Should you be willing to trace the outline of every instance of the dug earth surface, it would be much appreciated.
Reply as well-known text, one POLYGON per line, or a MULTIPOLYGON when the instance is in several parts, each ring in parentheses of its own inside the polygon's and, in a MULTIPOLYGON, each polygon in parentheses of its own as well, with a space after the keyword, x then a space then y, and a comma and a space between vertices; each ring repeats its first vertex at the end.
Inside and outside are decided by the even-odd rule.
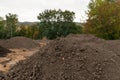
POLYGON ((15 64, 22 60, 24 60, 29 57, 33 55, 35 53, 39 51, 38 49, 34 49, 30 50, 26 49, 10 49, 12 52, 8 54, 8 55, 4 57, 0 57, 0 71, 5 72, 3 73, 7 73, 11 67, 14 67, 12 66, 17 65, 15 64))

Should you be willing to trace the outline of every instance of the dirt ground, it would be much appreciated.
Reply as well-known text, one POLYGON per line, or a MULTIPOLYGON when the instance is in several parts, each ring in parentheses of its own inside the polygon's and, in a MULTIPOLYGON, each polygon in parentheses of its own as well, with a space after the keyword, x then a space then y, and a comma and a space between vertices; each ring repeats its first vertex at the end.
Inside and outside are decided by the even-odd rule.
POLYGON ((4 57, 5 56, 12 51, 10 51, 10 50, 5 48, 1 46, 0 47, 0 57, 4 57))
POLYGON ((10 49, 19 49, 23 48, 28 49, 36 48, 40 46, 37 42, 29 38, 23 37, 13 37, 13 38, 5 40, 0 40, 0 45, 5 48, 10 49))
MULTIPOLYGON (((39 50, 40 51, 29 53, 29 48, 27 53, 27 50, 17 50, 15 49, 16 52, 12 51, 17 54, 15 55, 16 59, 14 59, 13 56, 8 55, 8 57, 9 57, 13 58, 13 62, 11 59, 11 63, 13 63, 16 61, 17 58, 18 61, 19 59, 23 61, 21 61, 14 65, 14 64, 13 65, 7 73, 0 73, 0 80, 120 80, 120 40, 116 40, 108 41, 98 38, 92 35, 87 35, 84 34, 80 35, 70 35, 64 38, 58 38, 49 42, 50 43, 46 43, 47 41, 44 42, 44 40, 39 43, 39 41, 35 41, 41 46, 39 50), (32 55, 25 59, 25 57, 29 55, 29 54, 32 55)), ((6 64, 10 64, 9 59, 9 58, 5 60, 9 62, 9 63, 6 64)), ((6 68, 5 71, 9 69, 6 68)), ((6 65, 3 66, 6 67, 6 65)))
POLYGON ((12 52, 7 55, 3 57, 0 57, 0 71, 5 72, 3 73, 7 73, 11 67, 12 67, 17 63, 22 60, 24 60, 30 56, 31 56, 40 50, 36 49, 29 50, 25 49, 10 49, 12 52))
POLYGON ((48 42, 46 38, 45 38, 42 40, 34 40, 24 37, 13 37, 13 38, 5 40, 0 40, 0 72, 4 73, 8 73, 11 67, 14 67, 12 66, 17 65, 18 62, 24 60, 28 58, 39 51, 39 48, 41 48, 47 44, 48 42))
POLYGON ((65 38, 57 38, 57 39, 52 41, 48 44, 40 49, 40 51, 34 54, 25 60, 18 63, 13 67, 12 67, 8 73, 4 75, 4 74, 1 73, 0 78, 0 80, 120 80, 120 55, 119 57, 120 47, 118 46, 120 42, 120 41, 107 41, 96 37, 91 35, 86 35, 82 34, 84 35, 70 35, 65 38))

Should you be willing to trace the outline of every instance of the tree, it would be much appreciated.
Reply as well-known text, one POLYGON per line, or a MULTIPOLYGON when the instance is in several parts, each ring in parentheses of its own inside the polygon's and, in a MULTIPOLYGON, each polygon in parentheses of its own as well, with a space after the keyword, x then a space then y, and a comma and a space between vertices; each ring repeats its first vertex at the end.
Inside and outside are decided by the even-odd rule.
POLYGON ((117 1, 113 0, 91 0, 91 3, 89 4, 88 17, 89 17, 85 26, 84 31, 87 33, 91 33, 97 35, 99 37, 106 39, 119 39, 120 37, 120 4, 119 0, 118 1, 116 0, 117 1))
POLYGON ((71 12, 67 10, 63 11, 59 9, 60 10, 46 10, 43 12, 39 14, 38 19, 40 20, 39 27, 40 34, 40 38, 43 38, 45 36, 50 39, 53 39, 57 37, 65 36, 71 33, 75 33, 73 31, 74 28, 75 30, 75 22, 73 22, 75 17, 75 13, 73 12, 71 12))
POLYGON ((2 17, 0 17, 0 33, 1 33, 4 27, 4 22, 2 21, 4 21, 2 17))
POLYGON ((37 25, 38 24, 34 24, 30 25, 22 25, 20 26, 18 31, 16 32, 18 33, 17 36, 23 36, 34 39, 38 39, 39 37, 38 38, 39 34, 39 29, 37 25))
POLYGON ((11 37, 15 36, 17 24, 18 24, 18 19, 16 14, 11 14, 10 12, 7 16, 6 14, 6 28, 8 32, 7 36, 8 38, 11 37))
POLYGON ((4 19, 1 17, 0 18, 0 39, 6 38, 5 37, 5 31, 4 27, 5 23, 4 19))
POLYGON ((37 25, 35 24, 28 26, 27 31, 26 29, 27 34, 26 35, 28 36, 25 36, 33 39, 38 39, 39 37, 38 38, 39 30, 39 29, 37 25))

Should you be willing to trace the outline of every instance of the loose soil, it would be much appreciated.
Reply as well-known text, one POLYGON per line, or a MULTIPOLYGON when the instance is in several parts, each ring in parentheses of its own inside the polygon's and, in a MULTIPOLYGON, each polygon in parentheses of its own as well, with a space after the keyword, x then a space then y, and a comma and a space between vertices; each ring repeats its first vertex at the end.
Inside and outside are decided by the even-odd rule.
POLYGON ((27 59, 30 55, 31 56, 37 52, 38 52, 38 49, 26 50, 28 49, 11 49, 12 52, 11 53, 6 55, 7 56, 1 57, 0 58, 0 71, 5 72, 3 73, 7 73, 11 67, 13 67, 15 65, 17 65, 15 64, 19 62, 19 61, 27 59))
POLYGON ((23 48, 27 49, 30 49, 35 48, 41 46, 33 40, 25 37, 13 37, 13 38, 5 40, 0 40, 0 45, 6 48, 11 49, 22 49, 20 48, 25 49, 23 48))
POLYGON ((5 56, 9 53, 11 52, 11 51, 1 46, 0 47, 0 57, 4 57, 5 56))
POLYGON ((86 35, 82 34, 84 35, 70 35, 65 38, 57 38, 57 39, 52 41, 47 45, 46 46, 41 48, 40 51, 27 59, 18 63, 13 67, 12 67, 8 73, 4 75, 4 74, 1 73, 0 80, 120 80, 120 55, 119 57, 120 48, 119 46, 115 46, 120 43, 119 39, 117 42, 111 41, 107 41, 96 37, 91 35, 86 35))
MULTIPOLYGON (((28 59, 24 61, 19 62, 18 64, 14 66, 6 76, 7 76, 6 79, 9 80, 120 80, 120 57, 114 51, 114 49, 110 48, 110 45, 109 42, 105 42, 107 41, 95 37, 91 35, 71 35, 65 38, 59 38, 55 40, 50 42, 46 47, 42 48, 40 52, 35 54, 28 59)), ((115 47, 113 46, 111 46, 111 47, 115 47)))
POLYGON ((17 64, 19 61, 24 60, 31 56, 40 50, 38 49, 43 45, 39 44, 41 43, 39 39, 39 41, 34 40, 24 37, 15 37, 10 39, 4 40, 0 40, 0 79, 1 80, 3 79, 4 80, 4 73, 5 74, 9 72, 10 68, 17 64), (6 47, 5 48, 1 47, 2 46, 6 47))

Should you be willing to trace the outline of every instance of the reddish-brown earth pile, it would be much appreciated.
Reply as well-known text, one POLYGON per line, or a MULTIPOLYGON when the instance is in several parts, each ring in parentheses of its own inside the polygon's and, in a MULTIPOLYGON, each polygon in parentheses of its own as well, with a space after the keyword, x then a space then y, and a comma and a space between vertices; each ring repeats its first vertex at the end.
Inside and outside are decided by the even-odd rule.
POLYGON ((2 40, 0 41, 0 45, 4 47, 9 49, 13 49, 18 48, 16 49, 23 48, 30 49, 34 48, 39 47, 39 44, 37 43, 33 40, 29 38, 23 37, 13 37, 13 38, 6 40, 2 40))
POLYGON ((10 70, 10 72, 5 75, 6 77, 4 78, 3 76, 3 80, 120 80, 120 57, 118 56, 119 52, 117 49, 115 53, 115 49, 111 48, 115 46, 116 45, 112 46, 110 44, 110 42, 97 38, 91 35, 71 35, 64 38, 59 38, 55 40, 50 42, 47 46, 41 49, 39 53, 37 53, 26 60, 20 62, 10 70))

